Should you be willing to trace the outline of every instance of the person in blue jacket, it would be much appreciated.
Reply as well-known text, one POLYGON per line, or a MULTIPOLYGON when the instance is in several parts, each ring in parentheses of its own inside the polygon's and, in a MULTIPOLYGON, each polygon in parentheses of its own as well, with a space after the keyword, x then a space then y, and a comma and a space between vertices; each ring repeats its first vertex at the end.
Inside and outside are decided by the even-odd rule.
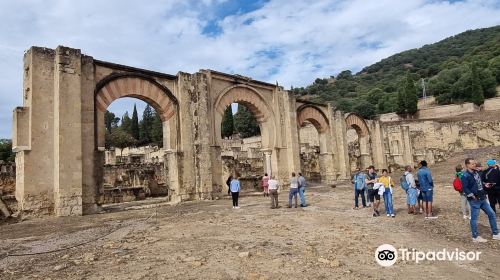
MULTIPOLYGON (((463 192, 469 201, 471 209, 471 217, 470 224, 473 242, 486 242, 487 240, 479 236, 477 222, 478 224, 478 217, 481 209, 487 214, 492 232, 492 240, 500 240, 499 230, 498 230, 495 213, 490 206, 486 199, 486 194, 481 177, 476 169, 476 161, 470 157, 465 160, 466 170, 461 179, 463 192)), ((490 188, 492 184, 486 183, 484 187, 490 188)))
POLYGON ((428 219, 437 218, 433 213, 432 209, 433 195, 433 189, 434 185, 432 176, 430 171, 425 160, 420 161, 420 168, 417 173, 418 179, 420 186, 420 190, 422 195, 425 214, 425 218, 428 219))
POLYGON ((240 208, 238 204, 239 195, 240 189, 240 181, 238 180, 239 176, 240 175, 236 173, 230 184, 230 189, 232 198, 233 208, 234 209, 238 209, 240 208))

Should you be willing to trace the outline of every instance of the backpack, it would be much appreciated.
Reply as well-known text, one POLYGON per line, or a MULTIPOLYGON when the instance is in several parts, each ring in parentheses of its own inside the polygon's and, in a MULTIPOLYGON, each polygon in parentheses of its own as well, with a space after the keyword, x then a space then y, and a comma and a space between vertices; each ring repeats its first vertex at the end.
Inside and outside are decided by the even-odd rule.
POLYGON ((406 192, 407 192, 410 187, 410 186, 407 181, 406 179, 406 175, 404 174, 403 174, 400 179, 400 185, 402 189, 406 192))
POLYGON ((453 186, 456 191, 461 193, 462 191, 462 185, 461 181, 459 177, 455 177, 455 179, 453 181, 453 186))

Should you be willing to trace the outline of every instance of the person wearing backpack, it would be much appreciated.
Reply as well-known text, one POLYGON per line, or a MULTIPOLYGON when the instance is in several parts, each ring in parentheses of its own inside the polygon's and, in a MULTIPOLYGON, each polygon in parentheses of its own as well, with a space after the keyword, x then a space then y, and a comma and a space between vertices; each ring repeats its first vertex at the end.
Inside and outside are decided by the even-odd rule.
MULTIPOLYGON (((489 204, 486 199, 486 195, 480 175, 476 169, 476 164, 475 160, 471 158, 467 158, 465 161, 466 169, 461 179, 463 191, 469 201, 471 208, 471 216, 470 225, 473 242, 487 242, 487 240, 479 236, 478 227, 478 218, 481 209, 487 214, 492 234, 492 240, 500 240, 499 232, 496 220, 496 215, 489 204)), ((491 187, 491 183, 485 183, 484 187, 488 188, 491 187)))
POLYGON ((460 164, 455 167, 456 171, 455 178, 453 182, 453 186, 456 191, 460 193, 461 208, 464 220, 465 219, 470 219, 471 211, 471 209, 468 201, 466 196, 465 196, 463 192, 462 187, 461 179, 464 173, 463 172, 463 168, 460 164))
POLYGON ((415 207, 417 203, 417 198, 418 194, 417 189, 412 171, 413 169, 411 165, 407 165, 405 168, 405 171, 403 175, 400 180, 401 188, 405 190, 407 194, 407 198, 408 214, 412 214, 417 215, 418 213, 415 208, 415 207))
POLYGON ((364 208, 366 207, 366 202, 364 192, 365 194, 366 184, 366 174, 363 172, 358 168, 357 167, 356 172, 352 177, 351 181, 354 185, 355 205, 353 209, 357 210, 358 209, 359 209, 358 205, 359 201, 359 196, 361 196, 363 209, 364 208))

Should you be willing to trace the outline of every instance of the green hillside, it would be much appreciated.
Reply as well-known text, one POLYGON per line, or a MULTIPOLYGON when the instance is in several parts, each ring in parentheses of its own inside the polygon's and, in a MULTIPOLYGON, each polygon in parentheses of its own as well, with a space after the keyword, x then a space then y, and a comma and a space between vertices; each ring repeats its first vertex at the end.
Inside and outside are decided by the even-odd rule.
POLYGON ((413 81, 416 95, 422 95, 422 78, 424 79, 427 95, 435 95, 438 103, 443 104, 470 102, 482 104, 485 98, 493 97, 496 93, 495 89, 500 83, 500 26, 467 31, 435 43, 396 54, 364 68, 360 72, 353 75, 349 70, 343 71, 335 77, 316 79, 314 83, 304 88, 295 88, 291 90, 298 96, 318 102, 331 102, 338 108, 345 111, 353 111, 369 118, 379 113, 396 112, 403 112, 402 108, 398 108, 398 92, 404 95, 405 88, 408 88, 407 81, 413 81))

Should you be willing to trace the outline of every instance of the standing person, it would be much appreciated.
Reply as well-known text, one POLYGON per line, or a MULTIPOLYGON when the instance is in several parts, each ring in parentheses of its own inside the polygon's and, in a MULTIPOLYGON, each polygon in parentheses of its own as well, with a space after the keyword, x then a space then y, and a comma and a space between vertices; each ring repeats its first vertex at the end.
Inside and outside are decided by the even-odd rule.
POLYGON ((437 218, 437 216, 434 216, 432 211, 433 193, 433 181, 431 173, 427 166, 427 162, 423 159, 420 163, 420 168, 417 173, 418 178, 420 185, 420 190, 422 194, 424 207, 425 217, 426 219, 437 218))
MULTIPOLYGON (((471 210, 470 205, 462 189, 460 192, 461 208, 464 220, 465 219, 470 219, 471 215, 471 210)), ((460 164, 455 167, 456 172, 455 175, 457 179, 461 181, 462 175, 463 177, 464 172, 463 168, 461 164, 460 164)), ((461 182, 459 186, 461 187, 461 182)))
POLYGON ((271 178, 268 183, 269 183, 269 194, 271 198, 271 209, 279 208, 278 201, 278 196, 279 182, 276 180, 274 175, 272 175, 271 178))
POLYGON ((491 207, 496 214, 496 204, 499 204, 500 208, 500 169, 496 161, 492 159, 487 161, 488 168, 483 172, 482 179, 484 183, 490 183, 491 187, 487 188, 486 191, 488 195, 488 199, 491 207))
POLYGON ((373 188, 375 183, 376 183, 377 178, 377 174, 375 172, 375 167, 373 166, 369 166, 366 180, 365 180, 367 185, 368 191, 368 195, 369 201, 372 201, 373 211, 373 217, 381 216, 380 215, 378 208, 380 203, 380 194, 379 196, 378 191, 373 188))
POLYGON ((362 199, 362 204, 363 208, 366 208, 365 193, 366 187, 367 189, 366 182, 366 174, 358 168, 357 168, 355 173, 352 177, 352 181, 351 181, 354 185, 354 187, 355 205, 353 209, 355 210, 359 209, 358 204, 359 200, 358 199, 360 195, 362 199))
POLYGON ((238 209, 240 208, 238 204, 239 195, 240 189, 240 183, 238 179, 239 178, 239 174, 236 173, 230 184, 230 188, 232 197, 233 209, 238 209))
POLYGON ((388 174, 387 168, 382 170, 382 175, 378 180, 378 182, 383 184, 385 189, 385 190, 383 194, 385 210, 387 217, 392 217, 394 218, 395 216, 393 208, 392 195, 392 187, 394 187, 394 185, 392 179, 388 174))
POLYGON ((304 177, 301 172, 298 173, 299 177, 298 180, 299 186, 299 190, 298 190, 300 198, 300 207, 307 207, 304 192, 305 194, 305 189, 307 185, 306 181, 304 177))
POLYGON ((423 195, 420 189, 420 184, 418 180, 419 179, 415 179, 415 183, 417 191, 417 198, 418 214, 420 214, 424 213, 423 207, 423 195))
POLYGON ((269 192, 268 188, 269 184, 268 185, 269 178, 267 173, 265 173, 264 177, 262 179, 263 193, 264 197, 269 196, 269 192))
POLYGON ((407 194, 407 196, 408 214, 412 214, 416 215, 419 213, 416 209, 417 200, 418 192, 414 177, 412 173, 413 168, 410 164, 405 167, 405 171, 402 180, 404 180, 404 183, 408 185, 407 194))
POLYGON ((228 188, 228 195, 231 195, 231 192, 230 185, 233 178, 233 176, 231 175, 227 178, 226 183, 226 184, 228 188))
MULTIPOLYGON (((372 207, 372 202, 373 202, 371 198, 370 200, 369 193, 368 185, 367 185, 364 192, 366 197, 367 205, 368 207, 372 207)), ((369 170, 370 169, 366 168, 364 174, 365 172, 365 176, 366 174, 368 179, 369 170)), ((366 182, 367 178, 366 180, 365 178, 365 184, 366 182)))
MULTIPOLYGON (((487 214, 492 232, 492 240, 500 240, 499 230, 498 230, 495 213, 486 201, 486 194, 483 188, 483 183, 479 174, 476 168, 476 164, 475 160, 471 158, 467 158, 465 161, 466 169, 461 179, 463 191, 468 199, 471 207, 471 217, 470 224, 473 242, 486 242, 487 240, 479 236, 477 223, 478 223, 479 210, 482 209, 487 214)), ((491 188, 491 183, 487 183, 486 186, 491 188)))
POLYGON ((297 198, 298 190, 299 182, 298 184, 298 179, 296 176, 295 172, 292 172, 292 176, 290 180, 289 200, 288 204, 288 208, 291 208, 292 206, 292 198, 296 199, 295 200, 295 208, 297 208, 298 201, 297 198))
POLYGON ((476 163, 476 169, 478 173, 481 177, 482 178, 484 170, 484 169, 481 163, 477 162, 476 163))

